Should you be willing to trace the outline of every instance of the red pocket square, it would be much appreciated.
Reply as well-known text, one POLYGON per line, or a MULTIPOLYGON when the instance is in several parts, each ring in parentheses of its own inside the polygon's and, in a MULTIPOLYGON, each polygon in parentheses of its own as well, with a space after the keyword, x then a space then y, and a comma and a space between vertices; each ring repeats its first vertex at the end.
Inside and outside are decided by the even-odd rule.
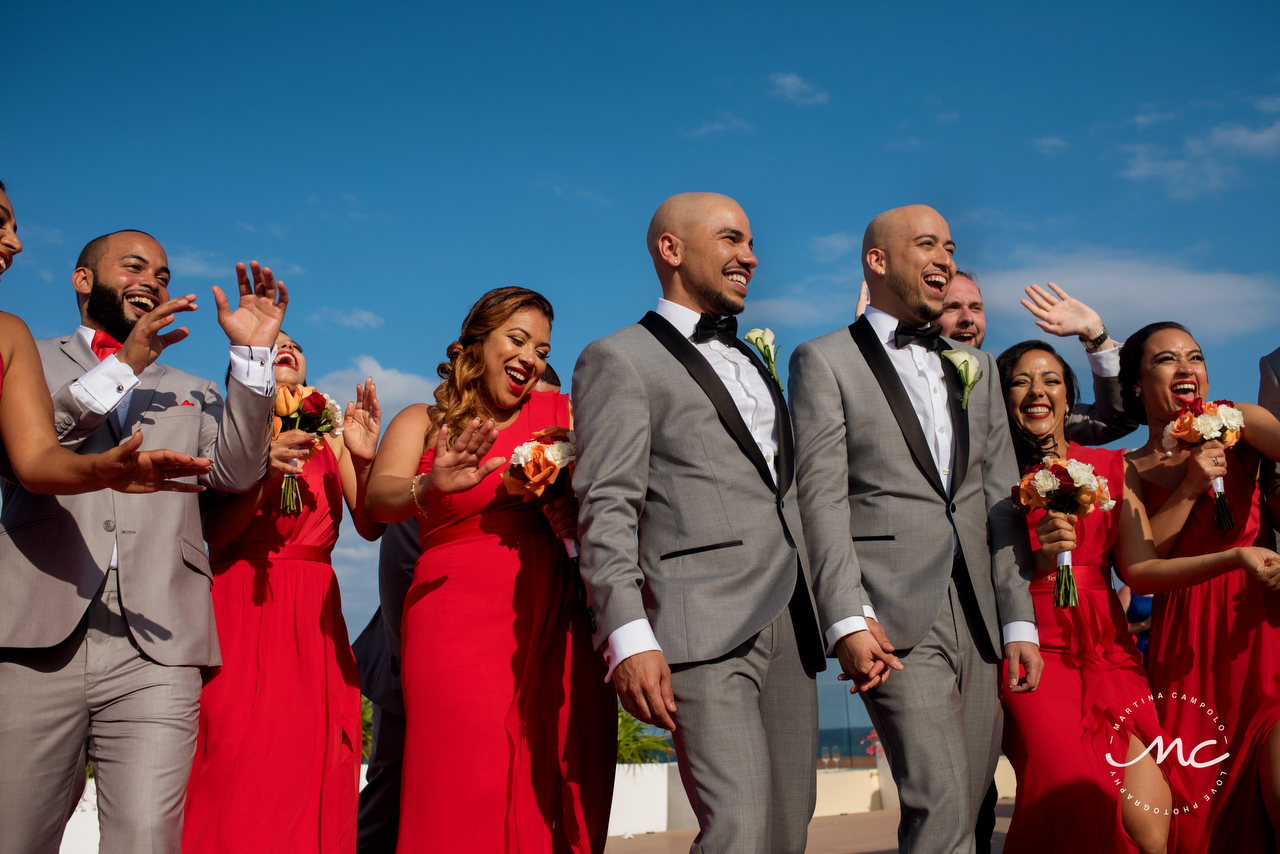
POLYGON ((188 400, 183 400, 180 405, 183 406, 195 406, 192 402, 188 400))

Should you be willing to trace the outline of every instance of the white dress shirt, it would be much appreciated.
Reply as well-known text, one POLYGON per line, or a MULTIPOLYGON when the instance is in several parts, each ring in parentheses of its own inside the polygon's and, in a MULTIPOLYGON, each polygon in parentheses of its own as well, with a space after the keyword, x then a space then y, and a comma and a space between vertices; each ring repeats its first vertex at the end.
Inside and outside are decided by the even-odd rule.
MULTIPOLYGON (((777 478, 775 458, 779 443, 777 415, 768 381, 744 353, 714 338, 708 341, 694 344, 721 380, 732 398, 743 420, 764 456, 775 482, 777 478)), ((621 626, 610 635, 604 653, 608 669, 605 681, 610 681, 618 663, 641 652, 661 649, 647 619, 638 619, 621 626)), ((699 312, 660 298, 655 312, 673 325, 677 331, 691 341, 700 316, 699 312)))
MULTIPOLYGON (((140 383, 132 368, 121 362, 113 353, 69 385, 70 394, 85 408, 99 414, 110 413, 118 432, 123 433, 124 420, 127 415, 132 393, 140 383)), ((230 345, 231 374, 246 385, 266 396, 273 396, 275 392, 274 363, 277 348, 270 348, 230 345)), ((75 332, 91 347, 95 330, 82 325, 75 332)), ((108 568, 117 568, 118 551, 114 549, 108 568)))
MULTIPOLYGON (((874 330, 902 383, 917 416, 945 490, 950 491, 954 445, 954 430, 948 400, 948 390, 940 356, 915 342, 902 349, 897 348, 894 337, 899 320, 869 305, 864 315, 874 330)), ((872 605, 863 605, 864 616, 851 616, 838 621, 826 629, 825 636, 830 654, 840 639, 849 634, 868 629, 866 618, 876 619, 872 605)), ((1026 641, 1038 644, 1038 633, 1034 623, 1027 621, 1011 621, 1003 626, 1003 642, 1026 641)))

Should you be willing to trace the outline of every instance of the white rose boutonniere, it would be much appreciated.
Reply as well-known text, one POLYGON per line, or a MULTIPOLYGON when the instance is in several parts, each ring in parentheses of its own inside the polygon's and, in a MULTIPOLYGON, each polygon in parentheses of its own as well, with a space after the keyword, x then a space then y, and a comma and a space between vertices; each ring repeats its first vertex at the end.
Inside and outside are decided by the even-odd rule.
POLYGON ((776 361, 780 348, 774 344, 774 333, 768 328, 762 329, 756 328, 749 331, 744 337, 745 342, 753 346, 759 351, 766 366, 772 374, 773 378, 781 389, 782 385, 777 372, 776 361))
POLYGON ((956 368, 964 388, 961 403, 963 409, 967 409, 967 405, 970 394, 982 378, 984 373, 980 369, 980 363, 976 357, 961 349, 944 350, 941 355, 952 363, 956 368))

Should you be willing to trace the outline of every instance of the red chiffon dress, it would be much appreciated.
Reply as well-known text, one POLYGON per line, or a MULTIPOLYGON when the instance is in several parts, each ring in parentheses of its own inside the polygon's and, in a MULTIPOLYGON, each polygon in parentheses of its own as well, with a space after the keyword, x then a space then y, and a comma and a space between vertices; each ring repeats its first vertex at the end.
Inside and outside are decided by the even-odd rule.
MULTIPOLYGON (((422 554, 405 605, 402 626, 402 673, 407 719, 398 852, 495 852, 599 854, 604 849, 616 762, 616 696, 606 681, 603 657, 592 648, 587 611, 576 597, 564 545, 556 538, 538 502, 509 495, 496 471, 471 490, 431 500, 421 521, 422 554)), ((513 449, 544 427, 570 425, 566 395, 533 392, 512 424, 501 431, 489 455, 510 459, 513 449)), ((435 456, 433 447, 423 456, 420 471, 429 471, 435 456)))
MULTIPOLYGON (((1071 554, 1079 604, 1068 609, 1053 606, 1056 570, 1035 573, 1030 588, 1036 615, 1044 670, 1036 692, 1014 694, 1004 690, 1002 698, 1006 714, 1002 748, 1018 776, 1015 809, 1004 845, 1005 853, 1138 852, 1121 823, 1121 799, 1145 800, 1144 794, 1124 786, 1125 769, 1111 766, 1106 757, 1125 762, 1131 734, 1147 745, 1162 732, 1141 656, 1127 630, 1127 619, 1109 582, 1110 550, 1118 534, 1120 501, 1111 512, 1094 511, 1077 525, 1078 544, 1071 554)), ((1070 443, 1066 457, 1094 466, 1095 474, 1106 478, 1112 494, 1122 496, 1124 469, 1123 451, 1086 448, 1070 443)), ((1035 531, 1045 512, 1037 509, 1027 515, 1033 549, 1040 548, 1035 531)))
MULTIPOLYGON (((1275 840, 1261 795, 1257 759, 1263 743, 1280 717, 1280 596, 1265 589, 1246 569, 1237 568, 1206 581, 1154 596, 1148 659, 1150 680, 1161 719, 1171 736, 1180 738, 1186 752, 1210 740, 1195 758, 1203 764, 1229 752, 1227 760, 1204 768, 1186 767, 1197 803, 1188 815, 1174 817, 1180 826, 1180 852, 1257 852, 1275 850, 1275 840)), ((1214 502, 1207 494, 1196 504, 1169 556, 1202 555, 1253 544, 1260 530, 1259 490, 1255 478, 1241 465, 1239 450, 1227 454, 1226 492, 1238 526, 1226 531, 1217 528, 1214 502)), ((1172 494, 1157 484, 1143 481, 1148 515, 1154 515, 1172 494)))
POLYGON ((222 664, 203 688, 196 749, 186 800, 183 835, 183 852, 268 852, 354 852, 362 728, 358 674, 342 615, 338 584, 330 560, 342 516, 343 499, 336 458, 326 442, 304 465, 298 478, 303 507, 295 517, 280 513, 278 496, 270 495, 246 528, 225 548, 212 550, 213 599, 222 664))

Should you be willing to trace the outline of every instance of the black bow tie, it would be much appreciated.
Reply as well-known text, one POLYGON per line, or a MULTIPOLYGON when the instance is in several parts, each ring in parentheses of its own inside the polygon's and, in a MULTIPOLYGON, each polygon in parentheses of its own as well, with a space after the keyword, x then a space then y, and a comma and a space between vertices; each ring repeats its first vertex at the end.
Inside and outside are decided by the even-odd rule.
POLYGON ((934 352, 942 352, 942 342, 941 338, 942 330, 941 326, 931 326, 922 330, 901 321, 897 325, 894 335, 894 341, 897 348, 902 349, 910 344, 914 343, 934 352))
POLYGON ((693 343, 703 343, 714 338, 718 339, 727 346, 732 346, 737 337, 738 322, 735 315, 720 318, 704 313, 700 317, 693 334, 693 343))

